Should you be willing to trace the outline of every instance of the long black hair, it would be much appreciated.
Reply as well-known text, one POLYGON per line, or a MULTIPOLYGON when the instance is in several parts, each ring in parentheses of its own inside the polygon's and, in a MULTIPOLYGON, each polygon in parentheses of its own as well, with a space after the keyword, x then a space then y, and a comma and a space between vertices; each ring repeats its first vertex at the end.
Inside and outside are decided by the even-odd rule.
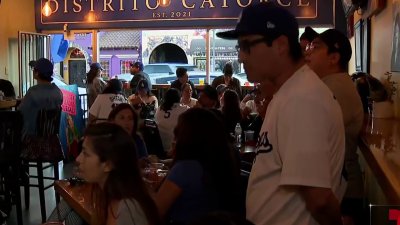
POLYGON ((182 160, 196 160, 201 164, 205 172, 204 182, 207 189, 216 191, 221 209, 226 210, 234 210, 238 208, 237 198, 235 197, 238 192, 239 172, 238 164, 232 147, 229 143, 228 136, 226 132, 222 121, 218 118, 216 114, 209 110, 202 108, 191 108, 180 115, 177 126, 174 131, 176 142, 174 162, 182 160))
POLYGON ((87 84, 92 84, 95 77, 97 77, 99 73, 100 69, 92 68, 91 68, 87 74, 87 84))
POLYGON ((241 121, 241 113, 240 108, 239 97, 237 93, 233 90, 227 89, 224 93, 223 102, 222 113, 225 120, 225 124, 227 129, 230 133, 234 132, 235 126, 237 123, 241 121))
POLYGON ((118 104, 110 113, 108 117, 108 121, 114 121, 118 113, 126 109, 129 109, 131 112, 133 116, 133 121, 134 125, 133 128, 132 135, 134 138, 137 134, 138 126, 138 114, 136 113, 131 105, 127 103, 120 103, 122 104, 118 104))
POLYGON ((161 106, 161 109, 165 111, 165 112, 172 109, 172 107, 175 103, 179 103, 180 101, 180 94, 178 90, 174 88, 171 88, 167 90, 164 96, 164 101, 161 106))
MULTIPOLYGON (((108 209, 112 201, 129 201, 129 199, 134 199, 138 202, 146 217, 150 225, 158 225, 160 221, 155 204, 150 196, 142 178, 138 163, 136 151, 136 146, 133 140, 125 130, 119 126, 115 124, 105 122, 89 126, 86 130, 84 135, 85 139, 91 142, 95 153, 99 158, 100 162, 104 162, 109 161, 112 165, 112 169, 109 173, 102 189, 95 185, 94 197, 95 209, 95 224, 106 225, 108 213, 108 209)), ((117 215, 117 212, 113 212, 113 215, 117 215)))

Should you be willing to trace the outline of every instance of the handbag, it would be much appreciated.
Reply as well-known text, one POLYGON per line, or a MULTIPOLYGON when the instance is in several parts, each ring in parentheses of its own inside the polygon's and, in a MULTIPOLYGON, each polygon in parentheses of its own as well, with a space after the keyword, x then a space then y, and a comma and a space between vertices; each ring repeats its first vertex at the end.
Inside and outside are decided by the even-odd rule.
POLYGON ((57 162, 61 161, 65 159, 64 154, 59 138, 57 134, 54 134, 46 137, 42 137, 31 135, 26 136, 23 140, 22 147, 21 157, 29 161, 57 162))
POLYGON ((140 118, 143 119, 153 119, 155 116, 155 102, 151 102, 153 103, 146 104, 142 104, 140 114, 140 118))

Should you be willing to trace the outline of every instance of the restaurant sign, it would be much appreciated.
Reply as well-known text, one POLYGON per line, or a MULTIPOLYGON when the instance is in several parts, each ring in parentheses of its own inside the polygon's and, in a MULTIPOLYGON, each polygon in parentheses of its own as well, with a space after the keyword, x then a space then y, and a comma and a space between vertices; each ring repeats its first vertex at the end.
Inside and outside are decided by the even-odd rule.
POLYGON ((279 6, 287 9, 298 18, 300 24, 305 25, 334 26, 334 20, 335 13, 334 0, 41 0, 35 1, 36 19, 36 26, 38 30, 63 29, 67 23, 69 29, 132 28, 180 28, 219 27, 234 26, 241 11, 247 6, 261 2, 276 2, 279 6), (50 6, 51 12, 50 16, 44 16, 42 12, 46 3, 50 6))

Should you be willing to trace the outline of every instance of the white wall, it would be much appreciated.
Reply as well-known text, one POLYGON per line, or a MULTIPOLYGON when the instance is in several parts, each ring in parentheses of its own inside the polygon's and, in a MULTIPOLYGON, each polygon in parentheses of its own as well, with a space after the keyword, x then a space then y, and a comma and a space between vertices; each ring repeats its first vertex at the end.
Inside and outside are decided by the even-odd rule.
MULTIPOLYGON (((378 78, 379 79, 383 79, 383 74, 386 72, 391 70, 391 54, 392 50, 393 28, 393 6, 392 0, 387 0, 387 4, 384 10, 377 14, 371 17, 371 33, 370 64, 370 74, 378 78)), ((397 87, 398 91, 395 97, 394 105, 395 109, 395 117, 400 118, 400 92, 399 88, 400 78, 400 73, 393 73, 393 80, 397 82, 397 87)), ((354 49, 354 36, 351 40, 353 51, 353 56, 350 63, 349 68, 350 75, 355 70, 354 49)), ((356 12, 354 15, 354 23, 356 23, 362 16, 356 12)))
POLYGON ((10 79, 16 89, 18 86, 18 40, 17 42, 18 35, 18 31, 22 31, 35 32, 34 3, 35 0, 2 0, 0 6, 0 78, 10 79))

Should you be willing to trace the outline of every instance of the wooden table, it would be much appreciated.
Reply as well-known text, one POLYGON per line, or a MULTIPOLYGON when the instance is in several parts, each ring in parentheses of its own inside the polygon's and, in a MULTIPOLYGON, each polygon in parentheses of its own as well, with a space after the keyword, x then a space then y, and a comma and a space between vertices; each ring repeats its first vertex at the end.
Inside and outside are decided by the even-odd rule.
POLYGON ((0 109, 10 109, 16 106, 17 102, 16 100, 0 100, 0 109))
POLYGON ((70 185, 68 181, 64 180, 58 180, 60 181, 55 181, 54 186, 56 191, 68 204, 76 212, 89 224, 91 224, 93 214, 92 197, 92 185, 87 183, 82 184, 73 186, 70 185))
POLYGON ((377 181, 387 199, 388 203, 398 205, 400 204, 400 121, 393 119, 387 119, 367 118, 360 140, 359 145, 361 152, 377 181))

